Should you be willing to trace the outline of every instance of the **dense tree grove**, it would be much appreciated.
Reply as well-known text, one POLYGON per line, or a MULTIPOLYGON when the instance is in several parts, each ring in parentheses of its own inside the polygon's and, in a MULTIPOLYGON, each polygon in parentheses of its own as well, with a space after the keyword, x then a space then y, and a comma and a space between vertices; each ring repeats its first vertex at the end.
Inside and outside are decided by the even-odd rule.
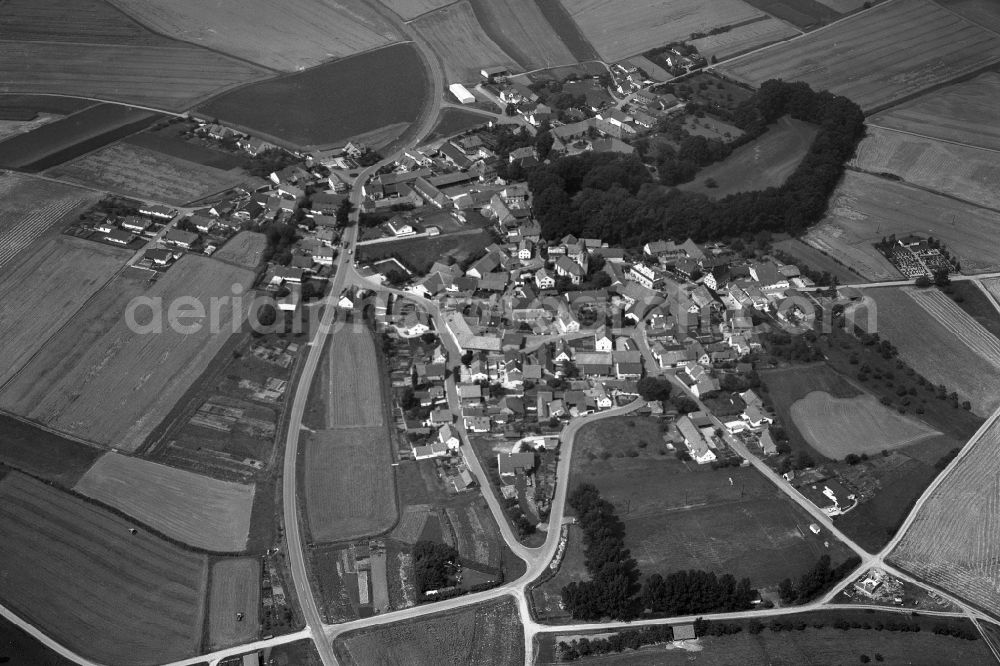
POLYGON ((453 564, 458 560, 458 554, 455 549, 445 544, 431 541, 418 541, 415 545, 413 551, 414 571, 417 589, 422 594, 429 590, 438 590, 452 585, 453 564))
POLYGON ((782 581, 779 587, 779 593, 783 602, 788 603, 803 603, 808 602, 827 590, 836 582, 840 580, 860 564, 860 558, 853 554, 836 568, 832 568, 829 555, 823 554, 812 569, 801 577, 797 585, 787 578, 782 581))
MULTIPOLYGON (((555 239, 571 233, 583 237, 598 237, 614 245, 634 247, 659 238, 691 238, 703 240, 741 236, 767 231, 800 233, 824 214, 828 200, 864 131, 863 114, 858 106, 844 97, 812 90, 807 84, 773 80, 763 83, 759 91, 740 110, 737 123, 751 135, 785 115, 819 125, 819 131, 803 161, 782 186, 731 195, 715 202, 700 194, 683 192, 654 183, 647 169, 637 157, 588 153, 564 158, 533 169, 527 178, 534 197, 534 208, 546 238, 555 239)), ((714 159, 709 147, 691 142, 684 154, 697 164, 714 159)))
POLYGON ((739 581, 727 574, 720 577, 713 573, 701 571, 681 571, 662 576, 655 574, 649 578, 644 586, 639 586, 640 572, 636 562, 624 545, 624 525, 615 513, 613 505, 600 497, 598 489, 590 484, 580 484, 569 495, 566 500, 576 513, 584 535, 585 565, 591 577, 588 581, 570 583, 562 589, 563 603, 575 619, 594 621, 606 616, 618 620, 635 619, 646 609, 659 614, 690 614, 704 612, 723 612, 749 609, 754 595, 748 578, 739 581))

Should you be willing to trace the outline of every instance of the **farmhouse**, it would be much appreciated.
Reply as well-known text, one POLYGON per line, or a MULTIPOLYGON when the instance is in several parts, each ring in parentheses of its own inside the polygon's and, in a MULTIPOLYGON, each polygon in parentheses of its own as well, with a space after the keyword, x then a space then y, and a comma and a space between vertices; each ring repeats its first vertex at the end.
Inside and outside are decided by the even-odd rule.
POLYGON ((176 215, 176 211, 168 207, 160 205, 142 205, 138 208, 138 212, 142 215, 162 220, 170 220, 176 215))
POLYGON ((120 245, 127 245, 135 239, 135 235, 127 231, 120 229, 112 229, 105 237, 106 241, 120 245))
POLYGON ((121 228, 137 234, 144 232, 152 225, 151 221, 134 215, 130 215, 125 217, 121 224, 121 228))
POLYGON ((716 460, 716 456, 709 446, 702 432, 693 422, 687 414, 678 419, 677 424, 678 430, 682 436, 692 458, 699 464, 704 464, 716 460))
POLYGON ((171 229, 164 235, 164 242, 181 248, 188 249, 198 240, 198 233, 185 231, 177 229, 171 229))
POLYGON ((502 482, 509 485, 513 483, 518 472, 527 473, 531 471, 535 466, 535 456, 534 452, 528 451, 518 453, 498 454, 498 460, 499 474, 502 482))

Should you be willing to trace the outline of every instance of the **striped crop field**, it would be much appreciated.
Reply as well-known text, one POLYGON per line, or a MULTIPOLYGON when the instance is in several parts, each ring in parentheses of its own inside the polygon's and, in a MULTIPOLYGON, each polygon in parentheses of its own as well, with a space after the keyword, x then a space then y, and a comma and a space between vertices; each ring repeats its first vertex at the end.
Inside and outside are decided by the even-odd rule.
POLYGON ((915 290, 907 291, 911 297, 940 323, 977 354, 1000 371, 1000 341, 953 301, 950 297, 936 289, 915 290))
POLYGON ((328 340, 310 391, 310 403, 307 408, 306 425, 318 429, 352 426, 378 426, 384 423, 383 408, 377 357, 372 334, 364 325, 338 322, 328 340))
POLYGON ((994 422, 978 440, 967 445, 967 449, 919 509, 913 522, 889 557, 891 562, 927 581, 991 612, 1000 606, 1000 422, 994 422))
POLYGON ((756 86, 769 79, 778 78, 791 81, 805 81, 815 89, 828 90, 852 99, 867 112, 881 109, 903 98, 968 74, 1000 60, 1000 35, 972 23, 928 0, 895 0, 843 20, 825 29, 804 35, 789 42, 732 60, 720 66, 720 71, 741 81, 756 86))
POLYGON ((720 60, 744 53, 765 45, 785 40, 802 33, 789 24, 776 18, 768 17, 761 20, 757 20, 737 26, 725 32, 716 35, 712 35, 690 41, 706 59, 710 60, 713 56, 720 60))

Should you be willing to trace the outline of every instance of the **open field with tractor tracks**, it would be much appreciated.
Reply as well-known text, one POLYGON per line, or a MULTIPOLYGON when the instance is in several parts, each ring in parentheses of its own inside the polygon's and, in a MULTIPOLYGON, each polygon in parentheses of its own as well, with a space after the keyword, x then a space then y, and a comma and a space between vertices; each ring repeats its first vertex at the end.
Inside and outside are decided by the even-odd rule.
POLYGON ((468 0, 463 0, 425 15, 412 22, 412 26, 424 39, 443 64, 446 77, 449 83, 454 82, 472 83, 478 81, 482 68, 500 64, 511 70, 519 69, 512 58, 508 55, 484 32, 468 0))
POLYGON ((487 34, 495 42, 525 70, 533 70, 548 67, 575 64, 578 59, 563 42, 539 6, 538 0, 507 0, 501 3, 490 0, 470 0, 475 12, 476 18, 487 34))
POLYGON ((228 558, 215 561, 211 567, 211 581, 208 600, 209 639, 207 648, 212 651, 248 642, 257 638, 259 629, 261 574, 260 561, 256 558, 228 558))

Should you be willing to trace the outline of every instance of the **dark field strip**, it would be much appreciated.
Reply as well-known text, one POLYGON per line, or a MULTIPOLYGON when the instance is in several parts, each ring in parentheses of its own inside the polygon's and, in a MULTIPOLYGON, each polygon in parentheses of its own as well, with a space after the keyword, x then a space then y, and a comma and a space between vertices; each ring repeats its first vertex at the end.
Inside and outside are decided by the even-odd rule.
POLYGON ((78 112, 96 104, 94 101, 77 98, 52 95, 14 94, 0 94, 0 117, 5 117, 5 112, 9 110, 30 110, 37 113, 70 114, 78 112))
POLYGON ((599 60, 600 56, 594 47, 584 35, 575 21, 559 0, 535 0, 539 9, 550 25, 573 55, 578 61, 599 60))
POLYGON ((13 468, 71 488, 103 452, 99 450, 52 433, 5 414, 0 414, 0 464, 13 468))
POLYGON ((144 128, 161 118, 162 114, 114 104, 99 104, 68 117, 45 125, 31 132, 14 136, 0 143, 0 166, 36 173, 83 155, 144 128))

